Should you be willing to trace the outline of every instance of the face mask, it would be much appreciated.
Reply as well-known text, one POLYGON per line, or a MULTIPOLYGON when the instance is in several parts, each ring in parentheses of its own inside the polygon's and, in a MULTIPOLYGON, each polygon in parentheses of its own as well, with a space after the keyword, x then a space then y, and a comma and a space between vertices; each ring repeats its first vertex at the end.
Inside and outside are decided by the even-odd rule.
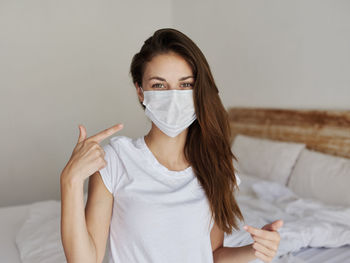
POLYGON ((143 103, 146 107, 145 111, 145 115, 149 117, 160 130, 166 134, 171 137, 175 137, 184 130, 188 127, 196 120, 196 116, 193 101, 193 90, 179 90, 145 91, 141 88, 144 95, 144 99, 143 103))

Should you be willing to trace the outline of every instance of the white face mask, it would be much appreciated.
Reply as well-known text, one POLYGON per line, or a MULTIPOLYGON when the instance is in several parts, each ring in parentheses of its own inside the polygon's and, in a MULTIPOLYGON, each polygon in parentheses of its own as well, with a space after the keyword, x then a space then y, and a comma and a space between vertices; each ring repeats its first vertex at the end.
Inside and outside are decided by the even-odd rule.
POLYGON ((177 90, 145 91, 141 88, 144 95, 144 99, 143 103, 146 107, 145 111, 145 115, 149 117, 160 130, 166 134, 171 137, 175 137, 184 130, 192 124, 196 119, 196 117, 193 100, 193 90, 177 90))

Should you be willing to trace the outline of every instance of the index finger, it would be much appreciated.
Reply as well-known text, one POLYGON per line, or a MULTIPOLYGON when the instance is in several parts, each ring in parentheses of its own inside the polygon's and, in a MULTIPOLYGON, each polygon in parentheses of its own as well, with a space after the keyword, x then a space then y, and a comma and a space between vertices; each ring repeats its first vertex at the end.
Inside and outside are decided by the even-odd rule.
POLYGON ((246 226, 249 227, 245 230, 247 231, 253 235, 269 240, 274 241, 276 240, 274 231, 270 231, 262 229, 260 229, 250 226, 246 226))
POLYGON ((105 139, 123 128, 123 124, 117 124, 98 133, 88 138, 87 140, 91 140, 96 142, 99 143, 105 139))

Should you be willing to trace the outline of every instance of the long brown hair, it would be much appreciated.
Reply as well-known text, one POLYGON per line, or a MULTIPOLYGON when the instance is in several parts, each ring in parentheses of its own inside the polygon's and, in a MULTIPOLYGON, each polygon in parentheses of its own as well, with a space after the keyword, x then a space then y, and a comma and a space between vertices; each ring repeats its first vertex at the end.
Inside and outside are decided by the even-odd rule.
MULTIPOLYGON (((237 203, 234 196, 234 192, 239 189, 236 182, 235 171, 233 164, 233 159, 237 160, 231 150, 230 143, 230 130, 228 114, 223 105, 219 96, 219 92, 214 80, 208 63, 204 55, 195 43, 183 33, 175 29, 170 28, 158 29, 151 37, 145 41, 139 53, 135 54, 131 62, 130 72, 134 83, 142 87, 142 79, 145 68, 147 62, 151 61, 154 56, 172 51, 183 57, 191 67, 196 80, 193 87, 194 105, 197 118, 189 127, 185 145, 185 157, 190 163, 196 176, 205 192, 210 204, 211 214, 219 228, 228 234, 232 234, 232 228, 239 229, 237 219, 244 220, 243 216, 237 203)), ((141 102, 141 106, 145 109, 145 107, 141 102)))

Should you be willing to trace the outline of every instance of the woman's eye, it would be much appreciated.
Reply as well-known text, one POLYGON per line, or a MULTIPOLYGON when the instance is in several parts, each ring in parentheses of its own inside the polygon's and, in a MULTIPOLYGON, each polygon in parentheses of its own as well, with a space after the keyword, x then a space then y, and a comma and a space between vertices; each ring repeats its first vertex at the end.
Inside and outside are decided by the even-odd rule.
POLYGON ((185 86, 183 87, 191 87, 194 85, 191 83, 185 83, 181 84, 185 86))
POLYGON ((157 84, 153 84, 152 87, 155 88, 163 88, 164 86, 164 84, 160 83, 155 83, 157 84))

